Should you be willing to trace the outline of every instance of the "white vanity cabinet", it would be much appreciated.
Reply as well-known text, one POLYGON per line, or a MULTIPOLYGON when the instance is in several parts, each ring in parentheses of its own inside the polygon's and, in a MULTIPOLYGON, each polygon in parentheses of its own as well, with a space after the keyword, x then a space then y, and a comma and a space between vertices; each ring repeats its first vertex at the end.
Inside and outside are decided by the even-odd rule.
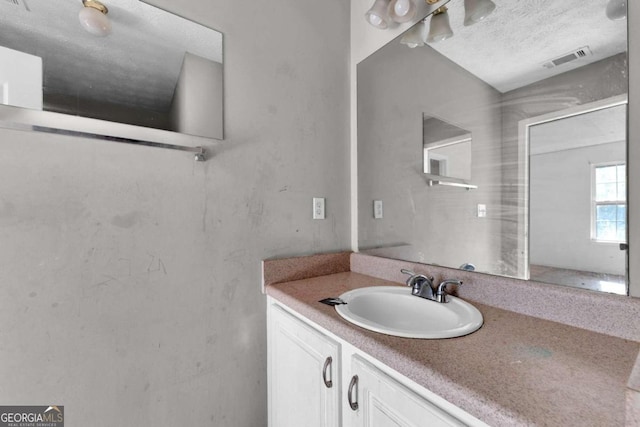
POLYGON ((404 386, 356 354, 351 357, 351 364, 349 385, 346 391, 348 409, 345 409, 345 426, 356 427, 382 426, 405 427, 419 427, 423 426, 436 427, 465 426, 463 423, 404 386))
POLYGON ((269 411, 269 427, 305 426, 380 427, 392 426, 396 427, 485 426, 487 425, 445 400, 412 382, 375 359, 295 313, 291 312, 269 297, 268 302, 268 347, 269 411), (330 378, 332 387, 326 386, 330 378), (327 361, 330 356, 332 361, 327 365, 327 361))
POLYGON ((340 374, 339 370, 340 356, 339 344, 288 313, 278 305, 269 304, 268 313, 268 377, 269 427, 337 427, 341 425, 339 408, 340 390, 340 374))

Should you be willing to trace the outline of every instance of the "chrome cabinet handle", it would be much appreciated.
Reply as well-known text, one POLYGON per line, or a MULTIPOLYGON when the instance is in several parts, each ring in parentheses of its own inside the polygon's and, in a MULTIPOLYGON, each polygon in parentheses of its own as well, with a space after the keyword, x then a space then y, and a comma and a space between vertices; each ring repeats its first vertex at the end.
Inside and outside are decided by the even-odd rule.
POLYGON ((358 383, 358 376, 354 375, 352 378, 348 388, 348 402, 352 410, 354 411, 358 410, 358 401, 357 403, 358 395, 358 389, 357 391, 358 383), (355 387, 355 400, 354 402, 353 395, 353 391, 355 387))
POLYGON ((323 379, 324 383, 327 388, 331 388, 332 384, 331 373, 330 374, 329 379, 327 379, 327 372, 328 368, 332 373, 332 357, 330 356, 326 358, 323 369, 322 374, 323 379))

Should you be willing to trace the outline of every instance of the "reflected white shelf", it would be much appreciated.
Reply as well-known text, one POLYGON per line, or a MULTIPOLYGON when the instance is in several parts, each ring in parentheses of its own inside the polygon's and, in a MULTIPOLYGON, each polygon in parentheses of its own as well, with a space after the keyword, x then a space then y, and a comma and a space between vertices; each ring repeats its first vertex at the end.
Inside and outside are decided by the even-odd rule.
POLYGON ((456 187, 463 188, 468 189, 466 190, 477 189, 478 187, 479 186, 461 182, 453 181, 437 180, 429 179, 427 184, 431 187, 437 185, 456 187))

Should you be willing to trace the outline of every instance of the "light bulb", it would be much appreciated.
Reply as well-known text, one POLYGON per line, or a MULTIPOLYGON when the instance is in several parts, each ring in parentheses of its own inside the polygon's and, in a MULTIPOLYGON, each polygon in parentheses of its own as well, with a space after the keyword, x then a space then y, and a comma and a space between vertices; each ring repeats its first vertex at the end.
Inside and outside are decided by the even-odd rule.
POLYGON ((411 3, 410 0, 397 0, 395 3, 394 7, 394 11, 397 16, 404 16, 408 13, 409 13, 411 7, 411 3))
POLYGON ((366 12, 365 17, 368 22, 375 27, 381 29, 385 29, 388 27, 390 19, 389 16, 389 0, 375 0, 373 6, 366 12))
POLYGON ((417 8, 412 0, 392 0, 389 6, 389 17, 394 21, 398 23, 403 23, 411 21, 415 17, 417 10, 417 8))
POLYGON ((85 1, 84 6, 80 11, 78 17, 83 28, 90 33, 97 36, 105 36, 111 33, 111 23, 109 19, 106 15, 107 11, 106 7, 99 3, 91 1, 85 1), (95 3, 104 8, 105 12, 103 12, 97 8, 91 5, 95 3))
POLYGON ((373 26, 378 27, 382 24, 383 20, 381 17, 373 13, 369 15, 369 21, 373 26))

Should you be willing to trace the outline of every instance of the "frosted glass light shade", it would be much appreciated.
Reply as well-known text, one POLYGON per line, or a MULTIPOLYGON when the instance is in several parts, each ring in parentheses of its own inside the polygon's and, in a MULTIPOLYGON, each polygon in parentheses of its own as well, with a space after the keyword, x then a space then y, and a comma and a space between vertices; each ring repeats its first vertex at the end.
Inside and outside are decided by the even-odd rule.
POLYGON ((484 19, 491 14, 496 7, 495 3, 490 0, 464 0, 465 14, 464 25, 469 26, 479 22, 484 19))
POLYGON ((386 29, 390 23, 389 10, 389 0, 375 0, 373 6, 366 12, 365 17, 370 24, 377 28, 382 29, 386 29))
POLYGON ((450 25, 448 13, 445 11, 438 13, 433 14, 430 21, 430 27, 428 36, 426 42, 429 43, 434 43, 445 40, 453 36, 453 32, 450 25))
POLYGON ((618 20, 625 19, 627 15, 627 4, 626 0, 610 0, 607 5, 606 10, 606 16, 611 20, 618 20))
POLYGON ((90 33, 97 36, 105 36, 111 33, 111 23, 108 17, 100 11, 90 6, 85 6, 80 11, 78 17, 83 28, 90 33))
POLYGON ((400 41, 400 43, 405 45, 410 48, 420 47, 424 46, 426 27, 425 22, 421 21, 408 30, 403 36, 400 41))
POLYGON ((415 17, 417 10, 417 8, 412 0, 391 0, 389 7, 389 15, 392 20, 398 23, 402 23, 411 21, 415 17))

